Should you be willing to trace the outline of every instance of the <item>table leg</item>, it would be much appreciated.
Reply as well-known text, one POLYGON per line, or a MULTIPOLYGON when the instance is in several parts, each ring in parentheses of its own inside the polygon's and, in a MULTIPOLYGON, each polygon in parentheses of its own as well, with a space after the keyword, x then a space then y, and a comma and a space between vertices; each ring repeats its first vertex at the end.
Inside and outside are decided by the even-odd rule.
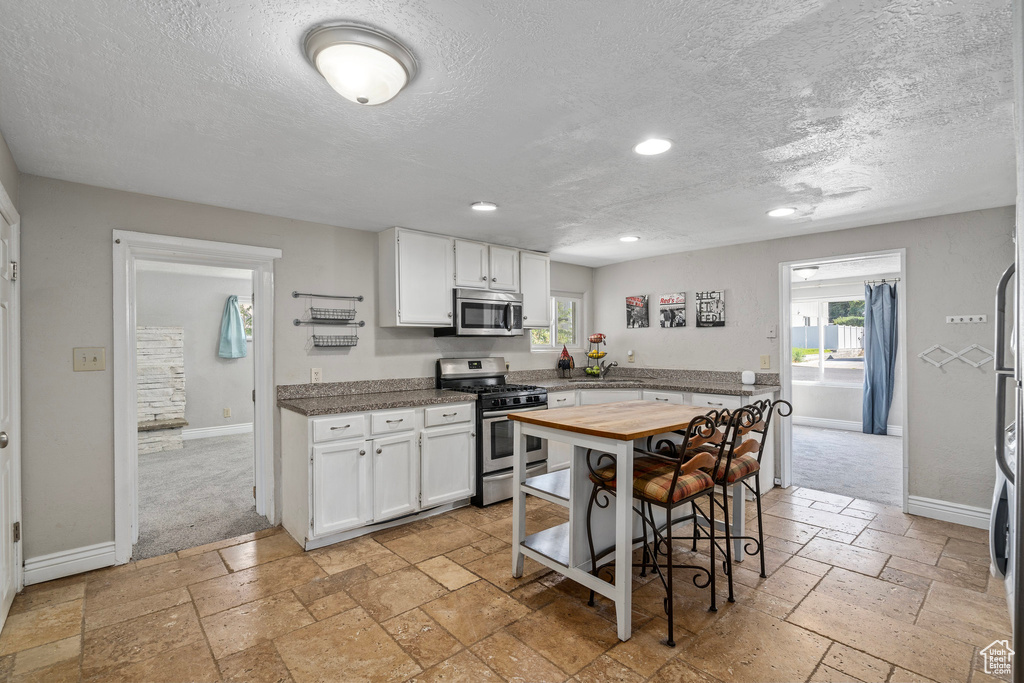
POLYGON ((524 568, 524 558, 521 548, 521 544, 525 537, 525 530, 526 494, 522 491, 521 484, 525 478, 527 445, 521 422, 513 421, 514 427, 513 452, 513 518, 512 541, 513 550, 512 561, 512 575, 516 578, 522 577, 524 568))
POLYGON ((743 543, 741 539, 745 532, 745 498, 744 487, 740 484, 734 484, 732 488, 733 511, 732 528, 731 532, 734 540, 733 562, 741 562, 744 560, 743 543))
POLYGON ((632 442, 618 442, 616 450, 616 468, 617 472, 615 522, 616 529, 615 562, 615 599, 618 636, 621 641, 627 641, 631 635, 631 594, 632 572, 632 538, 633 524, 632 495, 633 449, 632 442))

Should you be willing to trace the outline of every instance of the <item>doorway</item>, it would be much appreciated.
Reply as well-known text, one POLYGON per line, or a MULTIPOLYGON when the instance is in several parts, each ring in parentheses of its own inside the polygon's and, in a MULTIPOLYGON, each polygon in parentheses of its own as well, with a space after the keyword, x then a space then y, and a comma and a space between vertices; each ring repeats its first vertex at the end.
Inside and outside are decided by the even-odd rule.
POLYGON ((799 486, 906 509, 906 446, 904 435, 906 409, 905 370, 905 279, 903 250, 857 255, 782 264, 780 270, 782 297, 782 395, 794 405, 793 420, 782 428, 782 486, 799 486), (884 430, 874 427, 864 434, 863 419, 865 376, 865 285, 877 286, 883 282, 897 290, 897 358, 893 396, 884 430))
MULTIPOLYGON (((139 277, 155 262, 166 270, 185 266, 243 270, 249 272, 248 290, 253 295, 251 353, 254 393, 249 396, 252 406, 252 478, 255 489, 255 514, 264 517, 271 524, 277 523, 277 508, 274 495, 273 426, 274 389, 273 376, 273 261, 281 256, 281 250, 115 230, 113 234, 114 290, 114 334, 113 359, 115 386, 115 561, 119 565, 132 559, 133 546, 140 541, 139 370, 136 355, 139 344, 139 277)), ((183 439, 184 444, 196 439, 183 439)))
POLYGON ((24 587, 21 535, 21 480, 20 321, 20 292, 17 283, 17 265, 20 258, 20 217, 4 188, 0 184, 0 628, 4 624, 16 594, 24 587))
POLYGON ((136 363, 138 382, 138 541, 133 545, 132 559, 140 560, 262 530, 273 525, 255 510, 254 419, 254 380, 252 322, 252 270, 141 260, 136 263, 136 363))

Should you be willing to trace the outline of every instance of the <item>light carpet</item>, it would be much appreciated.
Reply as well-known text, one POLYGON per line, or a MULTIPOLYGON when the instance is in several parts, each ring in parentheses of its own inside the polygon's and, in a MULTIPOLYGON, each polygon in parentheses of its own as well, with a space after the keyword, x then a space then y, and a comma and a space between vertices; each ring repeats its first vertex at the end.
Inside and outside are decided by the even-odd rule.
POLYGON ((184 449, 139 455, 139 541, 133 548, 133 560, 143 559, 253 532, 273 526, 266 518, 256 513, 253 495, 253 434, 245 434, 184 441, 184 449))
POLYGON ((872 435, 849 431, 813 427, 802 425, 792 425, 792 445, 793 485, 902 507, 902 492, 903 462, 901 437, 872 435))

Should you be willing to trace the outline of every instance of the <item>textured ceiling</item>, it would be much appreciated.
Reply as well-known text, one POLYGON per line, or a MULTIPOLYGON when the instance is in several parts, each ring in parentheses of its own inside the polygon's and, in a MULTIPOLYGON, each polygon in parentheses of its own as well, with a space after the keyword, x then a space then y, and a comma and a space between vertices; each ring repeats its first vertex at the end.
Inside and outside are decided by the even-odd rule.
POLYGON ((0 125, 21 171, 42 176, 367 230, 397 225, 549 251, 559 260, 596 265, 655 254, 1010 204, 1014 201, 1010 0, 785 0, 740 2, 660 0, 215 0, 0 0, 0 125), (330 20, 355 20, 393 33, 417 55, 421 73, 398 98, 380 107, 359 107, 336 95, 303 58, 301 40, 311 26, 330 20), (672 138, 676 147, 660 157, 638 157, 630 147, 650 134, 672 138), (768 219, 764 211, 783 204, 800 208, 796 219, 768 219), (501 205, 493 215, 473 214, 467 205, 482 199, 501 205), (624 246, 617 237, 637 233, 643 240, 624 246))
MULTIPOLYGON (((808 262, 807 265, 814 265, 818 267, 817 272, 805 281, 811 283, 829 280, 871 277, 901 273, 901 263, 899 254, 889 254, 883 256, 844 260, 829 262, 808 262)), ((804 283, 805 279, 792 271, 791 280, 795 283, 804 283)))

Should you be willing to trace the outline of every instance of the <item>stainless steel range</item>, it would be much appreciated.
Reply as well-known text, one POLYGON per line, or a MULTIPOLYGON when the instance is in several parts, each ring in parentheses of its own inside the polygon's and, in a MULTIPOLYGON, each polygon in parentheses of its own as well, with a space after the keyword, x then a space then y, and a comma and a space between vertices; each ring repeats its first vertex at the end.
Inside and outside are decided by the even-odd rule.
MULTIPOLYGON (((513 423, 507 417, 512 413, 547 409, 547 389, 530 385, 506 384, 505 379, 506 366, 503 357, 484 358, 442 358, 437 361, 436 379, 438 388, 474 394, 477 398, 476 420, 477 424, 476 491, 471 501, 478 506, 485 506, 511 498, 513 491, 513 423)), ((527 477, 546 473, 547 440, 529 437, 527 441, 527 477)))

